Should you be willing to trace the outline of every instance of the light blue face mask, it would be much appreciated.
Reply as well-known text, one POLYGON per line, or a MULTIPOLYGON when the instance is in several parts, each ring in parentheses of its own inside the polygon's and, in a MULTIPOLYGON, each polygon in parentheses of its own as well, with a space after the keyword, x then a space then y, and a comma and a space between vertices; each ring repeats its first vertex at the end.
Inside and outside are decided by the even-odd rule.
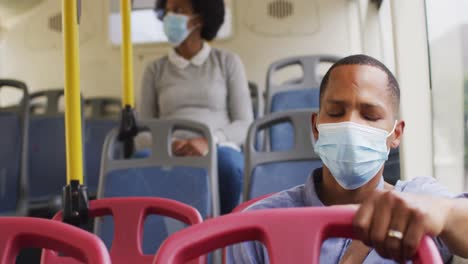
POLYGON ((319 133, 318 139, 314 145, 314 149, 341 187, 347 190, 354 190, 363 186, 371 180, 382 167, 384 163, 388 158, 389 150, 386 143, 388 137, 392 134, 395 129, 397 123, 396 121, 393 130, 389 133, 385 130, 375 128, 351 122, 321 124, 317 126, 319 133))
POLYGON ((188 24, 190 17, 185 15, 177 14, 170 12, 165 15, 163 22, 164 30, 169 42, 175 47, 176 47, 183 43, 195 28, 188 30, 188 24))

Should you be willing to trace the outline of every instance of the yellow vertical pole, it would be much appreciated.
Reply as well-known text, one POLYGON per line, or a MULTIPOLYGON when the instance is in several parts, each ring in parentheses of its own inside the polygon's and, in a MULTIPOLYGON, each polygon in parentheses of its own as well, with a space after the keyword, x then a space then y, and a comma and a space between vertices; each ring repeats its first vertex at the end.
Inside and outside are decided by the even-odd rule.
POLYGON ((66 147, 67 169, 67 185, 72 181, 79 181, 80 184, 83 184, 83 160, 82 137, 82 129, 80 83, 79 49, 78 28, 77 0, 62 0, 63 28, 64 53, 65 61, 65 98, 66 102, 65 109, 66 147))
POLYGON ((131 33, 131 10, 132 12, 131 4, 132 0, 121 0, 120 4, 122 23, 122 50, 121 48, 122 56, 122 86, 123 100, 122 99, 123 108, 128 105, 133 109, 135 105, 134 92, 134 87, 133 64, 133 51, 131 33))

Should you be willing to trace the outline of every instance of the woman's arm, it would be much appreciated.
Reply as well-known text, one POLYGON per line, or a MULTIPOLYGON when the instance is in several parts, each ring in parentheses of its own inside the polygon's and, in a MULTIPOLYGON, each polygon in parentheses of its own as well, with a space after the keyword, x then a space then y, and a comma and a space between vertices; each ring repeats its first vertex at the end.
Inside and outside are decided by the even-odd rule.
POLYGON ((249 89, 244 66, 241 60, 237 55, 229 53, 225 61, 224 61, 227 73, 227 92, 228 96, 227 101, 228 112, 231 123, 215 132, 215 135, 219 142, 233 142, 239 145, 244 143, 248 128, 253 120, 253 112, 249 89))
POLYGON ((157 118, 159 115, 159 108, 156 89, 156 84, 155 80, 157 79, 155 65, 154 63, 150 63, 146 68, 144 72, 142 81, 141 90, 141 94, 139 108, 139 112, 140 118, 157 118))
MULTIPOLYGON (((158 117, 158 108, 157 95, 155 85, 156 74, 154 68, 154 63, 150 63, 146 68, 144 72, 141 87, 141 93, 140 102, 138 106, 138 118, 148 119, 158 117)), ((152 144, 151 141, 151 134, 148 132, 140 132, 134 139, 136 151, 140 151, 150 149, 152 144)))

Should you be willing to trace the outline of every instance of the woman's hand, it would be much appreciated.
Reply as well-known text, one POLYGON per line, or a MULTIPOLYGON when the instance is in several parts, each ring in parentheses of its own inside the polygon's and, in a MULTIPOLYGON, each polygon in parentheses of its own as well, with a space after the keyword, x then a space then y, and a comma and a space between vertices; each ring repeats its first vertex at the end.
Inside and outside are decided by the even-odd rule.
POLYGON ((434 237, 441 235, 446 228, 451 208, 451 200, 447 199, 401 193, 393 191, 377 191, 362 203, 354 219, 354 225, 358 238, 368 246, 376 249, 379 254, 384 258, 393 259, 400 262, 410 259, 414 256, 418 247, 422 237, 426 234, 434 237))
POLYGON ((208 143, 206 139, 204 138, 199 137, 183 141, 174 141, 172 145, 173 149, 173 153, 177 156, 203 156, 207 154, 208 152, 208 143))
POLYGON ((185 156, 182 152, 183 147, 187 144, 188 141, 186 140, 174 140, 172 143, 172 153, 176 156, 185 156))

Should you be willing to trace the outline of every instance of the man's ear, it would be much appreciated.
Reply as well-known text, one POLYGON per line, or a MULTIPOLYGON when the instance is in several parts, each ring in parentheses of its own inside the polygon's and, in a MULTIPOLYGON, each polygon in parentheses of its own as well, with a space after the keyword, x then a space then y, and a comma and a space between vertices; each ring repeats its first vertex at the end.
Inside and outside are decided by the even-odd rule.
POLYGON ((404 131, 405 125, 405 121, 403 120, 398 121, 398 122, 395 127, 394 134, 393 138, 390 143, 390 147, 394 149, 399 147, 404 131))
POLYGON ((317 142, 319 133, 317 127, 318 118, 318 114, 317 112, 313 112, 311 118, 311 123, 313 135, 315 142, 316 140, 317 142))

